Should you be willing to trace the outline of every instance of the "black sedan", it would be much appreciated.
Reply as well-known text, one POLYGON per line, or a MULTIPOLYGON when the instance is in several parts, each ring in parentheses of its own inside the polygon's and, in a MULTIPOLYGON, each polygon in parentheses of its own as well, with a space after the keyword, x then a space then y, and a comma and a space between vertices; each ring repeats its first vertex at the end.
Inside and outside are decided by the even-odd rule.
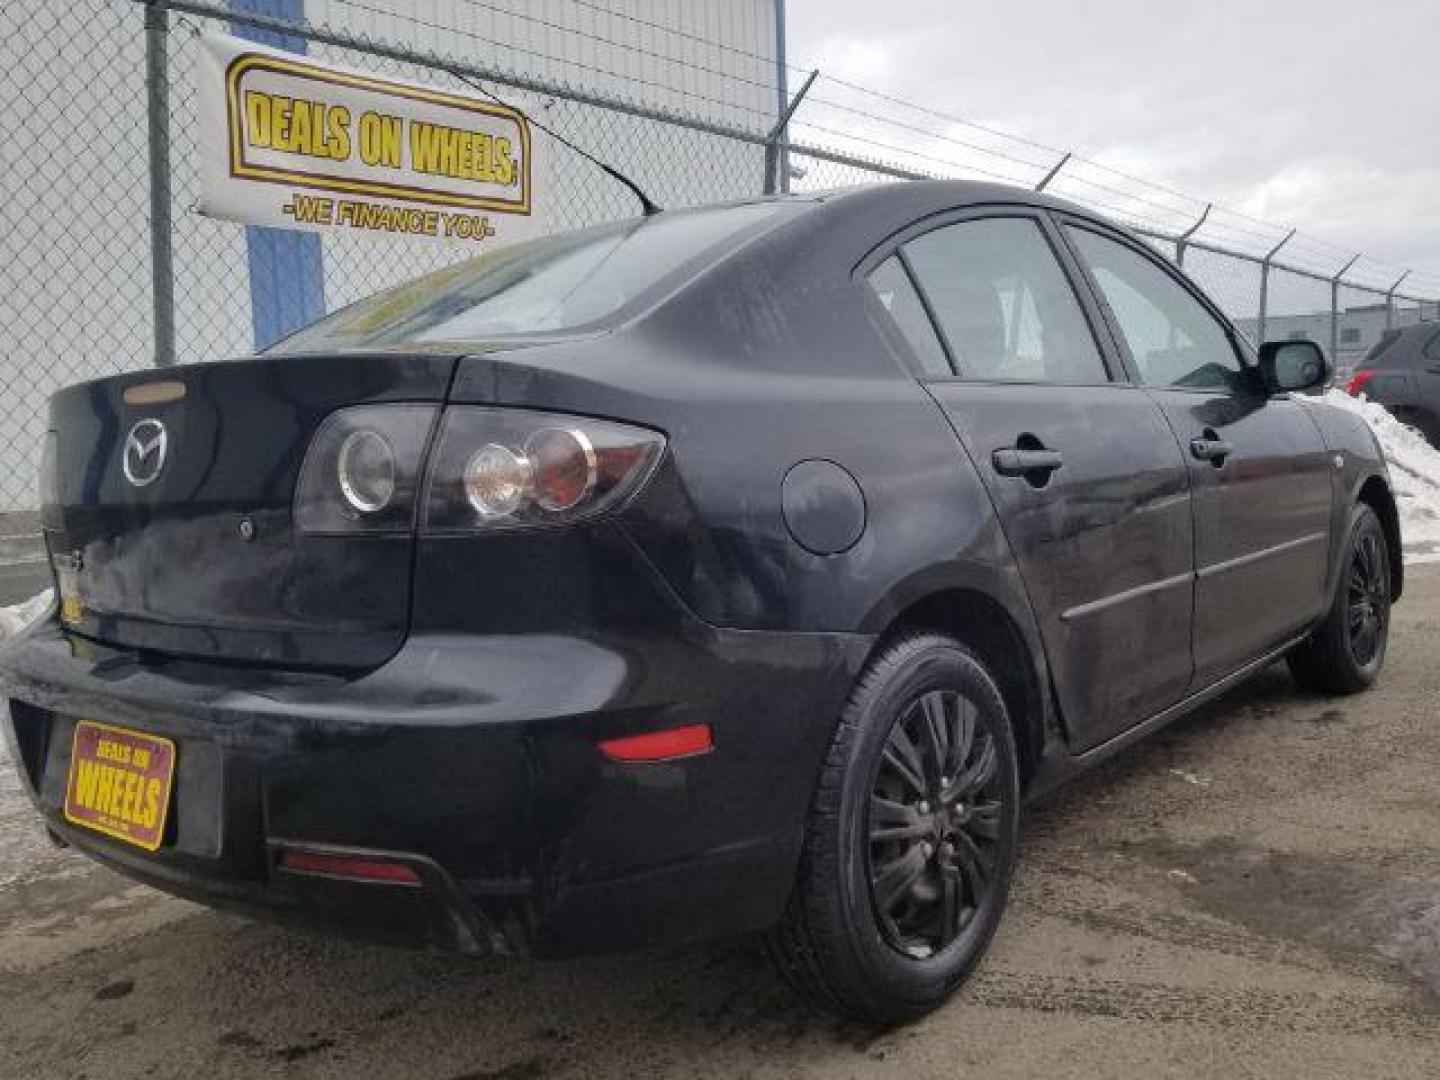
POLYGON ((16 761, 53 836, 138 879, 204 902, 391 940, 553 956, 763 930, 781 969, 823 1003, 872 1020, 912 1018, 942 1002, 980 959, 1006 906, 1022 799, 1120 749, 1283 656, 1303 686, 1348 694, 1376 679, 1402 574, 1398 521, 1381 449, 1360 419, 1298 394, 1328 378, 1328 363, 1310 342, 1251 347, 1203 294, 1142 242, 1081 208, 1009 188, 935 181, 666 213, 527 243, 356 303, 256 358, 120 376, 63 389, 52 400, 41 511, 59 592, 56 611, 0 653, 16 761))

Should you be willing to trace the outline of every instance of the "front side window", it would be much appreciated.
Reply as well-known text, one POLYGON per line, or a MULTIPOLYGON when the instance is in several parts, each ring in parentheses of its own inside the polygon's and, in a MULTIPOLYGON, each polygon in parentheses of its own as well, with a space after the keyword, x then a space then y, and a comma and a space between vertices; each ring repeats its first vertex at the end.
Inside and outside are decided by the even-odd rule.
POLYGON ((1108 383, 1109 376, 1083 310, 1037 221, 1016 217, 973 220, 939 228, 907 243, 903 248, 947 341, 959 375, 972 379, 1036 381, 1075 384, 1108 383))
POLYGON ((1069 227, 1070 234, 1096 282, 1128 346, 1142 381, 1149 386, 1228 389, 1238 386, 1241 364, 1224 326, 1173 277, 1125 245, 1084 229, 1069 227))
POLYGON ((943 376, 951 373, 942 345, 908 274, 897 256, 891 255, 870 272, 867 281, 871 289, 913 351, 921 376, 943 376))

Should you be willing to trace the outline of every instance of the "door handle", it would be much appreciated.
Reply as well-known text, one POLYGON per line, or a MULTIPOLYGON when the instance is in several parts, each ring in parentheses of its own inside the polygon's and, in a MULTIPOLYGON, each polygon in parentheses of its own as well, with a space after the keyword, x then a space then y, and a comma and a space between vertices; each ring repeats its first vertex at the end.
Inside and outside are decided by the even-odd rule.
POLYGON ((1217 466, 1223 464, 1224 460, 1233 453, 1233 445, 1228 441, 1215 437, 1214 433, 1207 432, 1205 436, 1192 439, 1190 445, 1192 456, 1200 460, 1207 460, 1217 466))
POLYGON ((1006 476, 1022 476, 1047 474, 1061 468, 1063 464, 1063 457, 1059 451, 1043 448, 1006 447, 994 451, 992 455, 992 464, 997 473, 1006 476))

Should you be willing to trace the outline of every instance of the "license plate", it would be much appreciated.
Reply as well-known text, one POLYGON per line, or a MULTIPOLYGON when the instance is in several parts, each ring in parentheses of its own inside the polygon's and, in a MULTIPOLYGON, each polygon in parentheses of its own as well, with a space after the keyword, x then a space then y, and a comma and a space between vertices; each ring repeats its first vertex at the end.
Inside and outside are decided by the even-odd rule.
POLYGON ((75 727, 64 808, 66 820, 153 852, 161 844, 171 797, 176 753, 174 743, 167 739, 91 721, 79 721, 75 727))

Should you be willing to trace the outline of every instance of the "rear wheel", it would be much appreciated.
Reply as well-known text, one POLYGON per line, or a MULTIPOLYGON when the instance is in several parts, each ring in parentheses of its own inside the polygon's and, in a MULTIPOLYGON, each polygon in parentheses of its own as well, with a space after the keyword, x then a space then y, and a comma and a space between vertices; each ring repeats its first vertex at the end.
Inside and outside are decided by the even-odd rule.
POLYGON ((1293 676, 1302 687, 1325 693, 1352 694, 1371 686, 1382 667, 1387 645, 1390 616, 1390 577, 1389 554, 1383 529, 1373 509, 1362 503, 1352 510, 1342 567, 1331 607, 1321 624, 1287 657, 1293 676))
POLYGON ((855 688, 832 742, 809 818, 800 872, 784 921, 770 936, 772 957, 799 990, 832 1009, 873 1022, 892 1022, 918 1017, 941 1003, 970 973, 987 948, 1007 900, 1018 834, 1019 786, 1014 737, 1003 698, 985 666, 956 640, 925 633, 897 641, 871 663, 855 688))

